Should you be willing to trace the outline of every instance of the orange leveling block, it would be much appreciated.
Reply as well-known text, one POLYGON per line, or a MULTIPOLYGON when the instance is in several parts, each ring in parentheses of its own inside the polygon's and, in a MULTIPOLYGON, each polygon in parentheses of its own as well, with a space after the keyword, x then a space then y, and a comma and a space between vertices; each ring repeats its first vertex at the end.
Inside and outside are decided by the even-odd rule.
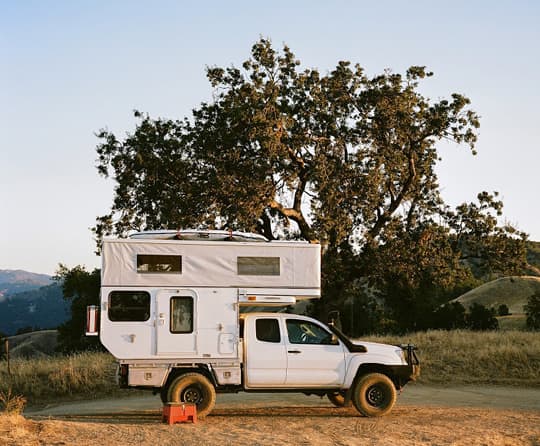
POLYGON ((191 420, 193 423, 197 423, 197 413, 195 404, 181 403, 166 403, 163 408, 163 414, 162 421, 166 422, 170 425, 176 423, 187 422, 191 420))

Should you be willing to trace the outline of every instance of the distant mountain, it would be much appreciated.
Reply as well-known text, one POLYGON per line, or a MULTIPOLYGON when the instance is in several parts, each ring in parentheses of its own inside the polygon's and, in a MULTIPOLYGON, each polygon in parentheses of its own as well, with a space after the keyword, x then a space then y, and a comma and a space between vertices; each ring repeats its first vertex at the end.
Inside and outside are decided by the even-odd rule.
POLYGON ((53 282, 50 276, 32 273, 20 270, 0 270, 0 334, 13 335, 22 329, 42 329, 55 328, 70 318, 70 302, 63 298, 61 285, 53 282))
POLYGON ((0 270, 0 298, 8 295, 17 293, 42 287, 52 283, 52 279, 49 275, 33 273, 21 270, 0 270))

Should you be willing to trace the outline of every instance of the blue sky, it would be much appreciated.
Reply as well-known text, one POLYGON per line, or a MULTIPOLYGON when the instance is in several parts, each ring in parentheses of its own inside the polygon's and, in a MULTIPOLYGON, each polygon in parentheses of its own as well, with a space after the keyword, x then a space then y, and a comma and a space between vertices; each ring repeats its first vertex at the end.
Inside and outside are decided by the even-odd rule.
POLYGON ((112 201, 112 183, 98 176, 95 166, 96 131, 104 127, 121 136, 134 129, 134 108, 156 117, 182 118, 202 101, 211 99, 211 89, 205 77, 206 65, 239 66, 259 36, 269 37, 277 48, 286 43, 306 67, 318 67, 323 73, 333 68, 340 59, 359 63, 373 76, 386 68, 402 73, 409 65, 425 65, 436 74, 422 85, 423 92, 434 100, 458 92, 470 97, 473 109, 482 117, 477 157, 473 157, 465 147, 440 144, 441 163, 438 170, 443 196, 450 205, 472 200, 480 190, 499 191, 505 204, 504 218, 540 241, 539 175, 540 143, 535 131, 540 121, 540 2, 531 1, 378 1, 277 1, 267 2, 227 1, 188 2, 174 1, 0 1, 0 269, 21 269, 52 274, 59 264, 99 266, 90 229, 96 216, 106 214, 112 201))

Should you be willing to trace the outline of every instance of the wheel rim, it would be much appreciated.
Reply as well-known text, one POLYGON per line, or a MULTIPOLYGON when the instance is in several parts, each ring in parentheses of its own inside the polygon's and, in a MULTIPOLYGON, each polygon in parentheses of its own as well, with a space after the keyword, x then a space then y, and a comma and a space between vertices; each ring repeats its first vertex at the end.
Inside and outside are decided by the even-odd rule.
POLYGON ((386 398, 385 394, 384 389, 379 386, 375 385, 368 388, 366 394, 366 399, 369 404, 374 407, 379 407, 383 406, 386 398))
POLYGON ((195 387, 188 387, 183 393, 182 397, 182 401, 187 403, 198 404, 202 401, 203 397, 203 396, 199 388, 195 387))

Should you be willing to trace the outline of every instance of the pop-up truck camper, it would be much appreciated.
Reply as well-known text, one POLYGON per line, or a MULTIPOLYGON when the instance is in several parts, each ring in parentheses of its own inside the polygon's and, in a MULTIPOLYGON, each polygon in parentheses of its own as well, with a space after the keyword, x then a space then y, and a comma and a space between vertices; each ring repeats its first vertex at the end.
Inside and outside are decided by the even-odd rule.
POLYGON ((419 374, 419 366, 413 345, 396 346, 364 342, 352 342, 332 324, 327 325, 308 317, 282 311, 299 301, 320 298, 320 244, 291 241, 268 241, 260 235, 222 231, 149 231, 135 234, 126 239, 111 239, 103 241, 100 307, 89 307, 87 335, 100 335, 101 342, 119 362, 118 377, 121 387, 144 388, 159 393, 164 403, 196 403, 199 418, 207 415, 215 405, 216 393, 233 392, 298 392, 310 395, 327 396, 338 408, 353 405, 364 416, 379 416, 389 412, 395 403, 397 391, 419 374))

